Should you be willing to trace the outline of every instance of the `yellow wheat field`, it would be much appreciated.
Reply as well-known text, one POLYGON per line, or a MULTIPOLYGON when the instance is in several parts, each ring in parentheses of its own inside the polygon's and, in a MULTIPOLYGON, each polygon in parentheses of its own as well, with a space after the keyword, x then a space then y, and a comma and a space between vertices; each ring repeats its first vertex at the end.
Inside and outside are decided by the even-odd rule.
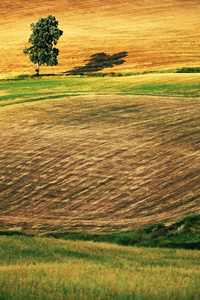
MULTIPOLYGON (((31 33, 29 24, 32 22, 36 22, 40 16, 45 17, 49 14, 55 15, 59 22, 59 27, 65 32, 58 44, 60 50, 59 63, 58 67, 44 67, 40 70, 44 73, 57 73, 69 71, 79 66, 84 66, 91 55, 104 52, 108 55, 112 55, 126 51, 127 55, 123 64, 114 66, 111 71, 120 71, 127 72, 141 70, 145 70, 170 69, 170 68, 199 66, 200 55, 199 32, 200 24, 199 20, 200 4, 198 0, 192 0, 177 1, 169 0, 165 1, 161 0, 156 1, 150 0, 141 1, 121 0, 78 0, 40 1, 34 0, 30 1, 18 0, 14 2, 8 0, 0 2, 1 21, 0 19, 1 37, 0 57, 1 55, 0 74, 1 77, 24 73, 34 73, 35 67, 29 62, 29 58, 22 53, 23 48, 28 45, 28 39, 31 33)), ((104 69, 107 72, 112 69, 104 69)))

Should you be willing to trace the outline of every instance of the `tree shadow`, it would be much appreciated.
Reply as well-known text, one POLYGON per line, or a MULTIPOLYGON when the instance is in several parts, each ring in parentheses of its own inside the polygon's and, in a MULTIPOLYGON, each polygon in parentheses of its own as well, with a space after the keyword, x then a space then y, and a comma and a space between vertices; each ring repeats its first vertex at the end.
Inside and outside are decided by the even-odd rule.
POLYGON ((84 66, 75 67, 73 70, 71 70, 64 72, 64 74, 69 75, 82 75, 86 73, 90 73, 99 71, 104 69, 105 68, 111 68, 117 65, 120 65, 124 63, 125 61, 123 58, 127 56, 128 54, 128 52, 124 51, 125 52, 120 52, 116 54, 112 55, 109 55, 103 52, 101 53, 94 54, 87 60, 85 60, 85 62, 89 62, 84 66))

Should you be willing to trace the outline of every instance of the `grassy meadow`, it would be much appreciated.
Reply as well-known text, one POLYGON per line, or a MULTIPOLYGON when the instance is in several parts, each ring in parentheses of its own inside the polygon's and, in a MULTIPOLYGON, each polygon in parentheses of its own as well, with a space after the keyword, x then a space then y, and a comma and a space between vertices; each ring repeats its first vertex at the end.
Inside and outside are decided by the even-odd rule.
POLYGON ((195 73, 177 74, 174 73, 170 74, 153 74, 139 75, 124 77, 98 77, 76 76, 59 77, 55 78, 41 77, 41 79, 13 80, 0 80, 0 105, 3 106, 16 103, 20 103, 32 101, 36 101, 48 99, 54 99, 68 96, 69 95, 75 95, 87 93, 92 94, 122 94, 149 95, 172 96, 179 96, 196 97, 200 96, 200 73, 195 73))
POLYGON ((199 299, 200 289, 200 274, 199 269, 200 255, 199 251, 164 249, 136 248, 100 243, 76 241, 67 241, 38 237, 11 237, 1 236, 0 253, 0 281, 1 299, 85 299, 191 299, 199 299))

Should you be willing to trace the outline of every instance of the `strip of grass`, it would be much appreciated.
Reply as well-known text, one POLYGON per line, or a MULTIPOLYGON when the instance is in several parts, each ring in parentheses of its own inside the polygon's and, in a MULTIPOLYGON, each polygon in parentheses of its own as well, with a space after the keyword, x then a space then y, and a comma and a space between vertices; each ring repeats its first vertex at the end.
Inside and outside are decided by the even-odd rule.
POLYGON ((125 247, 103 243, 99 243, 76 241, 68 241, 37 237, 33 238, 22 236, 9 237, 3 236, 0 239, 0 281, 1 299, 14 299, 12 300, 24 299, 124 299, 198 299, 200 291, 200 280, 199 271, 200 255, 199 251, 163 249, 150 249, 129 247, 125 247))
POLYGON ((104 77, 100 78, 96 77, 75 77, 45 78, 18 81, 12 80, 7 81, 3 80, 0 83, 0 89, 1 95, 0 97, 1 105, 5 105, 5 103, 15 103, 17 98, 19 103, 27 101, 27 97, 33 101, 38 101, 38 99, 42 100, 39 96, 45 97, 61 94, 93 93, 102 94, 116 93, 123 94, 154 95, 160 95, 165 96, 169 95, 174 96, 190 96, 195 97, 200 96, 200 74, 149 74, 147 75, 143 75, 124 77, 104 77))

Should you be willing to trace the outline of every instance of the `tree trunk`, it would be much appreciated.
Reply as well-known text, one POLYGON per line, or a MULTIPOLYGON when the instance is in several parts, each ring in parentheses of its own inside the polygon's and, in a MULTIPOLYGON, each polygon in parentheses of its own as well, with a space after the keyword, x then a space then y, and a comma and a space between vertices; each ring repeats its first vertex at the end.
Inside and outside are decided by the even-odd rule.
POLYGON ((37 62, 36 73, 37 76, 39 76, 39 62, 37 62))

